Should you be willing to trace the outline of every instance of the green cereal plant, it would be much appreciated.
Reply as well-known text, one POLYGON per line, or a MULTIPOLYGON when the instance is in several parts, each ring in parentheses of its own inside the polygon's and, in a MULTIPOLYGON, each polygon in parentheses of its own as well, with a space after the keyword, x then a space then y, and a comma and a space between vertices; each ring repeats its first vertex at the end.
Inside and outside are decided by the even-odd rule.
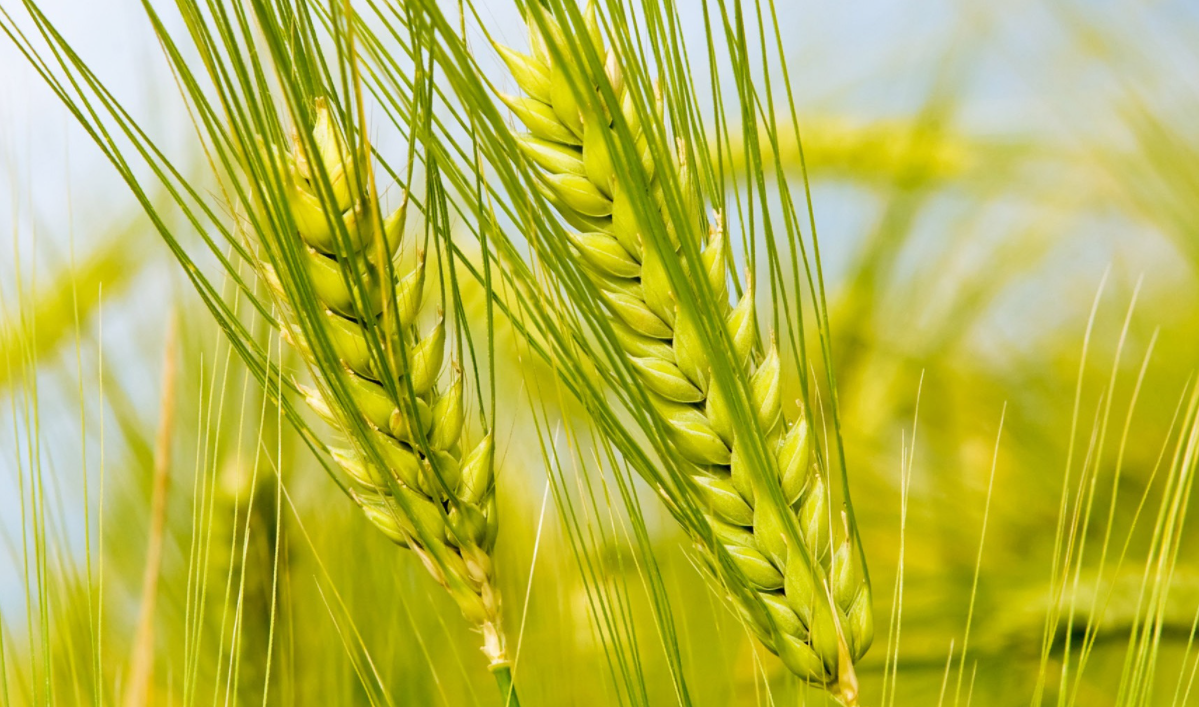
MULTIPOLYGON (((489 302, 495 302, 487 262, 501 263, 499 281, 516 289, 513 305, 530 347, 553 363, 633 468, 648 478, 695 541, 714 581, 752 630, 797 676, 828 689, 847 705, 858 701, 854 665, 872 641, 871 590, 849 502, 841 523, 809 409, 783 398, 780 337, 800 359, 793 326, 762 338, 753 279, 733 280, 732 220, 719 197, 704 143, 685 115, 691 90, 677 70, 655 91, 623 17, 623 33, 605 32, 593 4, 583 12, 558 0, 524 4, 532 31, 531 55, 501 50, 525 96, 506 100, 531 133, 516 143, 478 79, 464 31, 432 0, 373 8, 388 31, 386 43, 342 5, 253 3, 237 28, 193 0, 181 0, 185 23, 204 60, 190 63, 150 8, 157 33, 203 128, 221 177, 235 193, 227 203, 253 205, 231 225, 189 184, 171 192, 201 235, 219 231, 234 259, 205 238, 235 287, 284 333, 309 364, 316 386, 298 387, 253 341, 172 232, 156 217, 155 224, 246 363, 294 425, 308 431, 284 393, 295 388, 348 442, 328 454, 349 494, 384 533, 413 549, 481 629, 501 688, 511 684, 489 554, 496 527, 490 435, 464 455, 462 380, 438 385, 448 343, 444 321, 427 328, 418 315, 424 288, 420 254, 403 243, 405 205, 384 218, 369 165, 385 161, 369 149, 360 124, 368 91, 409 141, 409 177, 418 160, 432 187, 443 177, 478 235, 489 302), (593 339, 576 330, 551 289, 559 285, 584 315, 617 370, 599 366, 593 339), (521 225, 551 280, 536 281, 506 233, 509 220, 521 225), (276 295, 275 309, 255 300, 236 263, 251 262, 276 295), (545 238, 563 231, 543 218, 549 200, 571 228, 570 243, 545 238), (273 101, 284 103, 298 131, 287 149, 273 101), (632 382, 613 389, 622 409, 615 414, 588 373, 601 382, 632 382), (485 156, 508 194, 500 194, 480 164, 485 156), (654 460, 633 438, 650 431, 654 460), (624 412, 636 418, 642 430, 623 428, 624 412), (475 155, 462 148, 462 134, 471 134, 475 155)), ((107 134, 109 120, 165 183, 175 186, 177 171, 66 49, 44 75, 57 88, 61 72, 79 94, 62 89, 64 102, 88 108, 75 113, 141 199, 146 193, 107 134)), ((641 3, 659 64, 677 65, 678 47, 663 51, 669 31, 657 3, 641 3)), ((445 193, 410 199, 444 235, 445 193)), ((441 262, 467 263, 455 244, 448 243, 441 262)), ((64 46, 43 16, 34 19, 55 47, 64 46)), ((307 431, 305 442, 327 451, 324 436, 307 431)), ((759 260, 748 246, 742 256, 752 268, 759 260)), ((790 227, 792 256, 802 244, 790 227)), ((0 21, 15 42, 20 32, 0 21)))
POLYGON ((264 473, 256 473, 241 455, 232 453, 220 463, 210 490, 210 509, 205 530, 203 573, 204 615, 208 616, 212 632, 218 636, 222 652, 237 656, 237 676, 233 689, 241 702, 262 702, 269 670, 267 646, 272 634, 271 606, 278 598, 278 590, 272 583, 271 570, 289 554, 279 542, 287 539, 283 529, 274 525, 276 513, 273 481, 264 473))
MULTIPOLYGON (((764 347, 758 332, 752 276, 748 275, 740 299, 730 305, 728 240, 719 211, 706 219, 696 178, 680 140, 675 161, 664 163, 654 159, 624 72, 645 70, 605 48, 596 6, 590 2, 582 14, 587 33, 574 32, 544 12, 529 13, 531 55, 496 46, 524 96, 500 96, 529 132, 516 137, 523 153, 542 170, 541 190, 572 230, 569 235, 583 270, 596 287, 610 315, 610 326, 668 432, 674 451, 690 470, 691 487, 716 540, 731 559, 736 571, 723 573, 713 557, 709 566, 723 584, 738 583, 750 592, 728 592, 751 629, 797 676, 829 688, 847 704, 857 701, 853 664, 869 649, 874 633, 871 590, 853 534, 835 522, 820 460, 813 452, 813 433, 801 405, 796 416, 784 415, 780 381, 781 359, 773 334, 764 347), (711 312, 718 314, 732 347, 734 376, 714 376, 712 337, 704 335, 702 317, 711 312), (707 301, 700 308, 677 294, 671 266, 707 280, 696 288, 707 301), (644 175, 634 181, 616 153, 623 134, 644 175), (652 237, 642 215, 645 204, 661 213, 666 238, 652 237), (730 399, 746 391, 754 420, 740 419, 730 399), (683 198, 672 206, 661 178, 668 173, 683 198), (580 60, 578 46, 588 42, 603 65, 580 60), (764 469, 747 451, 754 442, 767 449, 764 469), (613 115, 618 109, 623 119, 619 132, 613 115)), ((655 90, 656 121, 664 122, 661 88, 655 90)))
MULTIPOLYGON (((411 549, 483 636, 482 648, 508 704, 517 705, 492 557, 498 526, 494 482, 494 445, 480 387, 478 411, 484 434, 469 444, 462 438, 468 415, 463 361, 470 361, 477 384, 479 367, 470 333, 464 331, 460 296, 448 253, 447 199, 436 170, 424 170, 425 194, 407 198, 416 163, 414 130, 408 134, 405 172, 393 172, 385 156, 371 149, 364 125, 366 112, 359 46, 343 24, 357 17, 351 6, 233 2, 230 8, 183 0, 177 6, 183 30, 174 30, 152 6, 145 9, 191 114, 216 188, 202 187, 184 173, 115 98, 34 3, 24 6, 32 23, 55 50, 46 54, 2 12, 0 28, 82 125, 133 192, 242 361, 340 487, 390 540, 411 549), (305 360, 313 385, 303 385, 279 362, 279 353, 255 339, 244 322, 245 314, 276 327, 305 360), (436 255, 440 299, 453 316, 425 317, 425 250, 436 255), (384 214, 375 179, 376 168, 405 189, 401 207, 384 214), (215 285, 183 234, 198 234, 229 288, 223 291, 215 285), (164 188, 181 213, 184 229, 171 228, 148 194, 164 188), (298 411, 291 394, 297 392, 343 441, 333 444, 298 411), (426 222, 423 241, 404 242, 406 214, 413 203, 426 222), (243 270, 248 263, 271 292, 263 297, 243 270), (139 176, 130 163, 144 164, 152 177, 139 176), (463 362, 446 362, 451 349, 463 362)), ((422 130, 432 123, 432 74, 417 72, 419 84, 403 91, 404 125, 422 130)))
MULTIPOLYGON (((317 98, 311 143, 294 138, 292 149, 264 148, 283 178, 286 204, 295 226, 296 249, 307 283, 320 306, 317 323, 339 366, 328 366, 316 352, 315 332, 294 324, 284 326, 283 336, 299 350, 322 387, 301 387, 309 406, 325 421, 343 432, 349 446, 330 448, 331 456, 353 482, 350 495, 374 525, 396 544, 413 550, 436 580, 447 588, 462 611, 483 635, 483 651, 494 670, 507 670, 508 658, 491 555, 499 529, 494 486, 494 441, 490 432, 468 449, 462 439, 465 417, 463 375, 455 362, 451 381, 440 386, 447 348, 445 319, 440 312, 430 330, 422 332, 419 319, 426 282, 423 252, 410 253, 414 266, 401 274, 405 204, 381 220, 361 169, 363 156, 352 154, 325 101, 317 98), (338 384, 347 395, 338 395, 331 390, 338 384)), ((291 276, 267 262, 260 262, 263 275, 283 307, 288 308, 301 291, 284 283, 291 276)))

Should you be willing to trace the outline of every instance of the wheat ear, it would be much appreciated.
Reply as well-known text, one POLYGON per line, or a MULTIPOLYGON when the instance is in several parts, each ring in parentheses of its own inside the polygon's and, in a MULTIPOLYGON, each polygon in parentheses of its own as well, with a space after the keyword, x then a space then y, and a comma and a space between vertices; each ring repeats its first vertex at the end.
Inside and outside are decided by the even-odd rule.
POLYGON ((606 61, 603 75, 591 77, 585 69, 569 72, 553 60, 547 41, 554 42, 565 61, 571 58, 570 42, 578 42, 547 16, 544 36, 530 20, 532 55, 496 47, 525 96, 500 96, 530 132, 517 138, 526 155, 543 170, 543 193, 576 231, 570 238, 610 311, 615 334, 670 431, 674 450, 686 461, 712 533, 741 572, 720 574, 720 581, 747 583, 752 592, 730 592, 753 631, 796 675, 831 689, 847 704, 857 702, 853 663, 865 653, 873 638, 871 591, 850 532, 843 530, 836 550, 826 487, 805 417, 789 420, 782 414, 779 355, 773 337, 764 354, 758 337, 752 280, 737 304, 730 308, 726 267, 727 240, 719 219, 707 226, 698 191, 682 150, 677 164, 654 164, 615 55, 604 50, 593 2, 582 14, 589 28, 586 39, 606 61), (681 238, 695 238, 716 308, 724 315, 741 376, 753 403, 765 446, 774 456, 769 473, 775 475, 804 544, 802 550, 789 543, 774 504, 762 502, 761 473, 745 464, 726 397, 711 376, 709 353, 695 325, 677 306, 663 260, 684 257, 678 249, 681 238), (584 76, 596 89, 605 81, 619 101, 652 190, 647 195, 663 215, 671 247, 660 249, 642 238, 626 182, 615 168, 604 130, 618 140, 608 113, 595 111, 575 94, 571 73, 584 76), (656 176, 672 169, 684 195, 687 221, 677 225, 668 217, 656 176))
MULTIPOLYGON (((324 371, 313 351, 313 341, 296 324, 285 327, 284 335, 304 356, 317 379, 327 383, 335 375, 349 392, 347 404, 314 388, 303 388, 309 406, 330 424, 345 431, 351 447, 330 449, 331 456, 353 481, 351 495, 371 521, 393 542, 413 550, 437 581, 447 588, 465 615, 483 633, 483 650, 494 672, 509 667, 491 555, 499 526, 494 489, 494 442, 490 432, 464 456, 460 439, 465 417, 462 374, 455 363, 452 382, 442 390, 436 385, 444 364, 446 339, 444 317, 424 336, 416 326, 424 289, 424 259, 418 252, 415 266, 405 274, 398 271, 404 205, 381 222, 371 215, 376 203, 355 171, 355 161, 324 100, 317 99, 313 135, 316 154, 310 159, 298 138, 291 151, 269 151, 282 171, 303 269, 324 314, 320 325, 341 366, 324 371), (386 353, 403 361, 399 366, 381 359, 370 343, 380 340, 386 353), (394 385, 384 385, 384 376, 392 376, 394 385), (322 177, 329 190, 322 199, 322 177), (353 430, 366 430, 367 440, 353 430)), ((281 272, 261 262, 263 275, 286 309, 294 310, 281 272)))

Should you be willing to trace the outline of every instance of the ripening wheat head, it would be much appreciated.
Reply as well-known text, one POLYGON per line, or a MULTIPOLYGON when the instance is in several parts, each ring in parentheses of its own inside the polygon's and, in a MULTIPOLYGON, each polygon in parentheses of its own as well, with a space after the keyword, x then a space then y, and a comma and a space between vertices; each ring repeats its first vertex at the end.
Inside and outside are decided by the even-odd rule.
MULTIPOLYGON (((772 335, 765 348, 759 338, 752 280, 735 306, 729 303, 727 239, 718 213, 709 224, 694 174, 682 148, 672 164, 654 160, 626 79, 645 68, 606 49, 593 3, 582 14, 589 32, 580 37, 545 14, 545 31, 530 17, 531 56, 497 47, 524 96, 501 96, 529 132, 517 138, 524 152, 542 170, 542 192, 575 231, 570 236, 582 267, 603 296, 617 339, 670 433, 673 451, 691 470, 692 487, 714 536, 730 557, 737 571, 722 572, 717 561, 708 563, 723 584, 737 583, 748 591, 729 594, 757 636, 798 676, 831 689, 847 704, 857 700, 853 666, 873 640, 872 593, 851 534, 832 522, 825 481, 802 410, 794 420, 782 414, 779 353, 772 335), (735 424, 727 393, 712 374, 711 350, 692 315, 679 307, 665 263, 685 261, 684 239, 692 239, 703 262, 687 271, 707 274, 706 294, 723 318, 735 356, 736 372, 756 414, 756 425, 735 424), (621 143, 607 103, 581 99, 574 75, 589 89, 611 88, 634 143, 621 143), (626 154, 636 155, 650 191, 638 196, 609 148, 614 144, 627 144, 626 154), (634 202, 655 204, 669 239, 650 242, 634 202), (767 469, 752 469, 744 453, 746 434, 758 434, 771 456, 767 469), (588 72, 587 63, 571 61, 584 41, 604 60, 603 73, 588 72), (684 203, 668 206, 662 183, 667 176, 678 186, 684 203), (786 504, 769 499, 763 486, 768 475, 777 482, 786 504), (792 520, 800 542, 791 542, 783 526, 792 520), (670 214, 684 214, 679 223, 670 214)), ((655 92, 657 121, 664 123, 660 90, 655 92)), ((706 547, 709 558, 718 548, 706 547)))
MULTIPOLYGON (((448 589, 464 613, 484 634, 483 649, 494 669, 508 664, 490 553, 497 537, 498 521, 493 482, 493 436, 487 433, 465 456, 461 439, 465 415, 462 375, 455 363, 452 382, 440 389, 437 384, 445 360, 446 328, 441 315, 431 331, 422 333, 418 325, 425 281, 423 253, 416 253, 416 264, 407 274, 399 271, 404 205, 383 220, 376 216, 377 203, 356 170, 356 161, 324 101, 317 100, 311 155, 298 138, 291 150, 268 149, 282 174, 287 206, 296 229, 298 266, 319 305, 318 324, 338 366, 330 366, 315 352, 317 332, 310 328, 306 336, 293 315, 283 334, 302 353, 323 390, 304 388, 308 404, 326 421, 344 432, 351 445, 329 451, 354 484, 350 493, 372 523, 395 543, 413 550, 436 579, 448 589), (345 396, 331 390, 338 382, 345 396)), ((285 283, 284 271, 262 262, 263 274, 286 311, 297 311, 298 283, 285 283)))

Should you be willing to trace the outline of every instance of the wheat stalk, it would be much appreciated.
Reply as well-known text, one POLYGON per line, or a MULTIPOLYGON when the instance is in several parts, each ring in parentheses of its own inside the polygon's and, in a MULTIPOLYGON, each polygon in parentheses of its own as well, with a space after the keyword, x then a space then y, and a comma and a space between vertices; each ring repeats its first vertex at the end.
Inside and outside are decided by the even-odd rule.
MULTIPOLYGON (((423 253, 416 252, 415 266, 401 274, 398 267, 406 202, 385 219, 372 218, 376 204, 355 168, 355 160, 323 99, 316 100, 313 158, 297 136, 291 152, 267 148, 268 156, 282 171, 304 271, 322 311, 318 331, 293 323, 284 326, 283 335, 298 349, 324 390, 301 386, 309 406, 353 443, 347 448, 330 448, 331 455, 352 481, 351 495, 370 521, 395 543, 413 550, 431 574, 449 591, 465 616, 483 634, 483 649, 493 671, 507 671, 509 665, 491 554, 499 527, 494 488, 494 441, 489 432, 465 455, 461 439, 465 416, 462 373, 455 362, 449 386, 437 388, 446 353, 446 326, 440 313, 431 331, 422 334, 418 326, 425 280, 423 253), (340 365, 330 370, 316 353, 317 335, 323 335, 340 365), (339 382, 349 396, 341 397, 333 390, 339 382)), ((294 312, 295 287, 288 287, 281 269, 261 261, 262 274, 282 305, 294 312)))
MULTIPOLYGON (((829 688, 849 705, 857 702, 853 663, 867 651, 873 636, 871 592, 852 533, 833 529, 824 479, 806 418, 789 419, 782 413, 779 354, 773 336, 763 353, 757 330, 752 278, 735 306, 730 306, 726 260, 728 243, 718 212, 709 225, 682 145, 676 164, 655 164, 615 52, 605 51, 594 2, 582 12, 588 30, 583 40, 543 15, 544 31, 530 18, 531 56, 496 46, 524 96, 500 96, 530 132, 517 137, 522 150, 543 172, 542 192, 575 231, 570 237, 583 266, 609 309, 613 332, 670 433, 674 453, 685 460, 711 532, 731 558, 738 572, 720 572, 720 563, 710 556, 708 566, 724 582, 739 582, 751 592, 728 592, 755 633, 797 676, 829 688), (665 260, 686 258, 681 239, 694 239, 703 263, 689 271, 705 273, 712 303, 723 318, 733 347, 739 385, 748 390, 758 425, 734 425, 727 392, 712 375, 711 352, 694 317, 676 302, 665 260), (617 100, 651 189, 640 198, 652 200, 664 219, 668 240, 659 245, 644 237, 627 179, 617 168, 608 145, 620 143, 611 115, 578 94, 575 75, 599 92, 604 82, 617 100), (743 452, 745 428, 756 430, 773 456, 768 470, 751 469, 743 452), (768 501, 763 479, 772 474, 785 497, 785 513, 792 514, 802 548, 789 541, 778 506, 768 501), (684 222, 670 219, 659 177, 669 169, 682 190, 684 222), (597 57, 605 58, 603 74, 595 75, 573 59, 580 41, 591 42, 597 57)), ((661 93, 657 91, 657 113, 662 118, 661 93)))

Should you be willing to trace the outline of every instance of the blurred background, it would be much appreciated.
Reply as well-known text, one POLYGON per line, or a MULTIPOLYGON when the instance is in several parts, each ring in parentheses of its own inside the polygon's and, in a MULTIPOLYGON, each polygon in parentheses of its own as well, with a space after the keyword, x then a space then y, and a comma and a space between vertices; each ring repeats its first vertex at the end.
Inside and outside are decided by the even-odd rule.
MULTIPOLYGON (((1162 501, 1186 517, 1192 459, 1184 453, 1199 346, 1199 5, 1183 2, 868 2, 779 2, 831 307, 832 345, 852 488, 875 587, 877 641, 860 669, 865 704, 1034 704, 1199 704, 1192 641, 1199 612, 1199 554, 1182 520, 1169 564, 1154 564, 1162 501), (1148 702, 1120 693, 1148 611, 1156 628, 1148 702)), ((196 701, 260 704, 265 681, 273 704, 365 704, 366 657, 399 704, 498 704, 464 621, 413 556, 399 553, 355 512, 291 430, 279 424, 118 176, 8 42, 0 43, 0 220, 10 231, 0 270, 0 664, 13 704, 38 703, 39 682, 55 677, 55 704, 84 704, 95 670, 115 697, 132 661, 151 526, 156 434, 163 416, 164 361, 174 361, 169 479, 152 646, 157 705, 196 701), (87 658, 96 640, 105 646, 98 666, 87 658), (283 450, 276 469, 260 450, 283 450)), ((522 375, 500 380, 503 530, 498 550, 511 633, 519 636, 517 672, 526 706, 617 704, 592 604, 595 580, 585 581, 549 486, 522 375)), ((780 663, 759 650, 695 570, 682 534, 649 499, 643 507, 680 638, 685 682, 697 705, 823 704, 823 697, 788 680, 780 663)), ((195 133, 139 3, 48 0, 41 6, 164 149, 186 157, 195 133)), ((675 704, 676 686, 648 616, 652 610, 623 530, 604 533, 597 571, 635 630, 649 704, 675 704)), ((479 3, 518 47, 523 33, 512 2, 479 3)), ((798 147, 783 144, 781 157, 794 189, 802 189, 798 147)), ((527 365, 511 341, 499 340, 500 372, 527 365)), ((558 421, 579 414, 541 400, 558 421)), ((698 18, 684 18, 684 27, 702 33, 698 18)))

